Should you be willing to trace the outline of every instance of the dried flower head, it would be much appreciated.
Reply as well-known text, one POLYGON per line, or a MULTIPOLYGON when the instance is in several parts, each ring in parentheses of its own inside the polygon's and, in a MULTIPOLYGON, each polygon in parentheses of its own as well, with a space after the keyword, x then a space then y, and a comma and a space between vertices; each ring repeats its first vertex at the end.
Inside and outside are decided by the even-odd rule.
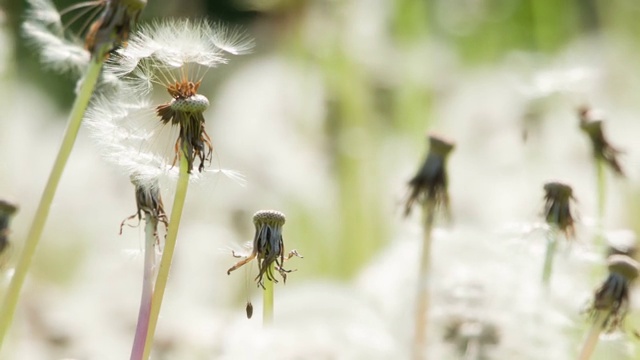
POLYGON ((8 237, 10 230, 9 228, 11 219, 18 210, 17 206, 14 204, 4 200, 0 200, 0 256, 5 254, 5 250, 9 247, 9 242, 8 237))
POLYGON ((470 346, 478 346, 477 354, 481 359, 485 348, 491 346, 497 345, 500 340, 500 335, 497 326, 492 323, 473 318, 456 316, 450 320, 446 326, 444 340, 455 345, 459 353, 463 355, 469 352, 470 346))
POLYGON ((91 53, 93 57, 99 58, 104 56, 127 41, 130 32, 139 17, 141 12, 147 4, 147 0, 98 0, 98 3, 104 4, 104 8, 100 16, 92 25, 87 33, 85 40, 85 47, 91 53))
POLYGON ((135 187, 135 193, 137 210, 136 213, 123 220, 120 226, 120 234, 122 234, 122 229, 126 222, 137 217, 138 221, 138 225, 141 222, 143 214, 150 217, 155 223, 156 227, 156 231, 155 235, 157 240, 157 224, 162 223, 165 227, 165 231, 168 227, 168 219, 164 209, 159 187, 156 181, 152 186, 148 186, 137 181, 135 177, 132 177, 132 182, 135 187))
POLYGON ((588 135, 592 145, 594 158, 605 162, 612 168, 615 173, 621 176, 625 176, 617 157, 622 151, 612 146, 605 136, 602 129, 603 120, 599 118, 593 110, 588 107, 584 106, 578 109, 580 121, 580 128, 588 135))
POLYGON ((213 147, 205 128, 204 112, 209 107, 209 100, 203 95, 198 93, 202 80, 209 69, 226 62, 225 54, 240 54, 249 50, 252 43, 237 32, 230 31, 219 25, 213 25, 205 21, 171 20, 142 27, 132 35, 126 48, 118 49, 105 65, 105 76, 118 79, 115 93, 96 98, 88 110, 85 122, 92 130, 94 139, 103 149, 108 159, 126 168, 143 183, 157 178, 159 174, 172 172, 181 151, 185 156, 191 172, 195 162, 199 160, 197 168, 200 173, 212 159, 213 147), (168 99, 162 104, 154 104, 154 96, 168 99))
POLYGON ((435 135, 428 135, 429 151, 425 161, 416 174, 409 182, 409 195, 405 207, 405 216, 408 216, 414 203, 418 202, 424 205, 428 205, 434 208, 443 207, 445 212, 449 212, 449 199, 447 187, 448 183, 448 178, 446 168, 446 163, 449 153, 453 150, 454 146, 453 142, 435 135))
POLYGON ((566 238, 570 239, 575 237, 574 220, 571 209, 571 202, 575 200, 572 189, 570 186, 560 182, 549 182, 544 185, 545 194, 544 199, 545 203, 544 208, 544 214, 546 222, 550 225, 556 227, 565 234, 566 238))
POLYGON ((603 326, 603 331, 610 332, 620 327, 626 315, 629 305, 629 299, 630 283, 637 278, 640 270, 640 266, 636 261, 629 257, 624 255, 612 255, 607 260, 609 275, 603 284, 595 291, 594 298, 589 311, 593 317, 603 312, 607 316, 603 326))
MULTIPOLYGON (((292 250, 285 258, 285 252, 282 234, 282 228, 285 222, 285 217, 283 213, 273 210, 262 210, 255 213, 253 219, 255 227, 255 233, 251 255, 246 256, 227 271, 227 275, 256 258, 258 259, 258 274, 255 279, 258 285, 264 288, 264 275, 269 281, 278 282, 273 274, 273 269, 279 272, 285 283, 287 275, 291 270, 283 269, 284 261, 289 259, 294 256, 302 257, 296 250, 292 250)), ((234 254, 235 257, 243 257, 234 254)))

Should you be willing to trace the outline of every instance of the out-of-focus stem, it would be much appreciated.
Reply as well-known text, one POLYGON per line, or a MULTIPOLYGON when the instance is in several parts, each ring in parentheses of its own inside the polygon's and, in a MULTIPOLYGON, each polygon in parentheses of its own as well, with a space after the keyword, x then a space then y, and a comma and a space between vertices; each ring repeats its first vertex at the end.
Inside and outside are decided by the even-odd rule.
POLYGON ((170 217, 169 225, 158 273, 153 293, 151 304, 151 311, 149 319, 149 326, 144 347, 143 360, 147 360, 149 357, 161 306, 167 282, 173 256, 175 248, 178 231, 188 188, 189 176, 189 168, 186 156, 183 149, 180 153, 180 168, 176 191, 170 217))
POLYGON ((21 290, 48 217, 49 211, 59 183, 74 145, 87 107, 102 69, 103 61, 94 59, 89 64, 71 111, 62 142, 53 167, 36 211, 35 216, 26 239, 12 278, 0 310, 0 349, 2 345, 13 318, 21 290))
POLYGON ((549 284, 553 269, 553 262, 557 246, 558 240, 558 230, 556 226, 552 225, 550 230, 547 236, 547 243, 544 263, 543 268, 543 272, 542 279, 543 285, 548 286, 549 284))
POLYGON ((138 360, 142 359, 145 341, 147 337, 153 290, 154 277, 155 253, 154 247, 156 240, 156 234, 158 222, 152 215, 146 213, 145 218, 146 225, 145 230, 145 251, 142 293, 136 330, 130 360, 138 360))
POLYGON ((592 326, 589 331, 589 332, 577 360, 588 360, 592 355, 598 342, 599 338, 604 326, 606 320, 608 316, 608 312, 600 310, 597 313, 592 326))
POLYGON ((605 164, 604 160, 598 158, 595 161, 596 172, 597 178, 597 212, 596 235, 596 245, 600 247, 604 247, 604 223, 606 200, 606 183, 605 164))
POLYGON ((426 341, 426 332, 428 320, 428 315, 430 288, 430 269, 432 233, 433 228, 435 207, 433 201, 427 201, 423 210, 424 223, 422 255, 420 260, 417 289, 418 290, 416 306, 415 327, 413 357, 414 360, 425 359, 426 341))
POLYGON ((463 360, 480 360, 480 355, 481 345, 479 339, 475 338, 470 338, 467 344, 467 345, 463 360))
MULTIPOLYGON (((273 323, 274 309, 274 282, 267 279, 264 284, 265 288, 263 292, 263 323, 265 326, 273 323)), ((270 267, 271 269, 267 271, 273 271, 274 265, 275 264, 271 264, 270 267)))

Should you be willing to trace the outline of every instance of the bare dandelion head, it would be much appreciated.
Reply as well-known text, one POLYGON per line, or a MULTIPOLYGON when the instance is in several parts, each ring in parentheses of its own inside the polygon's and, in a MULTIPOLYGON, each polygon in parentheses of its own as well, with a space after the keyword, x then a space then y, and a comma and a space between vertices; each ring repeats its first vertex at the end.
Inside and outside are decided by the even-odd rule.
POLYGON ((156 238, 157 236, 157 227, 158 223, 162 223, 165 227, 165 231, 168 227, 168 219, 165 211, 160 192, 160 188, 157 180, 151 183, 151 187, 146 183, 141 183, 137 178, 132 176, 131 180, 135 188, 135 193, 137 212, 123 220, 120 226, 120 233, 122 233, 122 229, 128 220, 137 218, 139 224, 142 219, 143 214, 151 219, 155 223, 156 229, 156 238))
POLYGON ((628 311, 629 303, 630 283, 638 277, 640 267, 638 263, 630 257, 623 255, 612 255, 607 260, 609 274, 606 280, 594 293, 594 298, 589 310, 593 317, 603 313, 607 316, 603 326, 604 331, 609 332, 613 331, 621 326, 628 311))
POLYGON ((285 257, 284 241, 283 243, 282 229, 285 222, 285 214, 274 210, 261 210, 254 214, 253 219, 255 230, 252 253, 248 256, 244 258, 227 271, 228 274, 256 258, 258 262, 258 274, 256 277, 257 284, 264 288, 264 277, 273 282, 278 282, 273 271, 276 270, 280 275, 285 283, 288 273, 292 272, 284 268, 284 262, 294 256, 303 257, 295 250, 290 251, 285 257))
POLYGON ((545 196, 544 194, 544 214, 546 222, 550 225, 556 227, 565 234, 568 240, 575 237, 574 219, 571 208, 571 202, 575 200, 572 189, 569 185, 559 182, 549 182, 544 185, 545 196))
POLYGON ((429 151, 426 159, 416 174, 409 182, 409 194, 405 206, 405 216, 409 215, 414 203, 419 202, 424 206, 427 205, 434 208, 442 207, 447 214, 449 210, 448 181, 448 177, 446 169, 446 163, 448 156, 454 147, 453 142, 435 135, 428 135, 429 151))
POLYGON ((615 173, 621 176, 624 176, 624 172, 618 160, 617 156, 622 153, 622 151, 612 146, 611 144, 605 136, 603 130, 603 119, 592 109, 586 106, 583 106, 578 109, 578 113, 580 121, 580 127, 588 136, 591 141, 594 159, 603 161, 610 166, 615 173))
POLYGON ((19 208, 14 204, 5 200, 0 200, 0 256, 4 255, 6 250, 9 246, 9 239, 8 239, 10 231, 9 227, 11 220, 19 208))

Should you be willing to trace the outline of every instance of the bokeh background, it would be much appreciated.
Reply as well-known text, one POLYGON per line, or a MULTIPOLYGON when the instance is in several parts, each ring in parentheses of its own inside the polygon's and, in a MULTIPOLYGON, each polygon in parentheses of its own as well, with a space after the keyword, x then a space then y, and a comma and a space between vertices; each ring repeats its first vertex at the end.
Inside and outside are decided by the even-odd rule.
MULTIPOLYGON (((405 219, 401 214, 407 183, 426 155, 426 132, 436 132, 457 142, 449 163, 452 223, 441 223, 434 240, 429 352, 432 359, 462 359, 454 339, 446 339, 447 328, 456 317, 472 316, 498 328, 499 342, 485 345, 485 359, 574 359, 589 321, 583 310, 606 272, 601 250, 593 245, 596 204, 596 181, 589 141, 579 128, 576 107, 584 105, 603 110, 606 132, 612 143, 625 151, 621 158, 627 177, 607 176, 606 235, 615 244, 631 243, 640 229, 640 56, 640 3, 634 0, 292 0, 150 1, 140 21, 171 17, 207 17, 245 28, 256 44, 255 51, 215 70, 201 88, 213 105, 205 115, 216 152, 216 166, 240 171, 246 178, 245 186, 222 176, 190 188, 170 281, 159 323, 154 359, 397 359, 409 358, 421 234, 419 212, 405 219), (287 265, 298 270, 276 288, 276 326, 263 330, 259 316, 247 321, 243 310, 248 297, 260 315, 260 291, 251 280, 256 267, 225 275, 235 260, 230 253, 253 238, 252 214, 259 209, 276 209, 286 214, 285 245, 306 256, 287 265), (578 240, 562 243, 549 296, 538 283, 544 254, 543 183, 559 179, 573 186, 579 215, 578 240)), ((142 275, 143 228, 128 228, 118 236, 120 221, 136 211, 133 189, 126 176, 103 160, 84 129, 64 174, 7 343, 0 353, 2 359, 127 359, 134 333, 142 275)), ((19 34, 26 3, 4 0, 0 36, 0 195, 21 206, 12 224, 10 256, 18 254, 60 142, 77 78, 49 71, 40 65, 37 52, 19 34)), ((603 338, 595 357, 599 359, 640 359, 640 349, 632 332, 640 323, 632 311, 623 331, 603 338)), ((2 290, 11 274, 12 259, 5 263, 2 290)), ((172 199, 170 184, 163 193, 167 209, 172 199)), ((60 10, 74 1, 55 1, 60 10)))

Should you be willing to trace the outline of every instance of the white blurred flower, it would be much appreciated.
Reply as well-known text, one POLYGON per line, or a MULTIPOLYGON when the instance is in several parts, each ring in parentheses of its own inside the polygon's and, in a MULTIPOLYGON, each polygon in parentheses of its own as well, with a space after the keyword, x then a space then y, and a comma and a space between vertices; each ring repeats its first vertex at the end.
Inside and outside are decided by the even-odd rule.
POLYGON ((62 22, 61 15, 55 7, 54 4, 47 0, 28 0, 29 8, 26 13, 26 19, 22 25, 22 29, 27 41, 31 43, 35 48, 39 50, 41 62, 46 66, 56 71, 65 73, 80 74, 85 68, 89 62, 90 58, 90 53, 84 48, 80 39, 69 34, 62 22))
MULTIPOLYGON (((243 54, 252 47, 252 42, 237 31, 203 21, 176 20, 156 23, 143 27, 131 37, 127 47, 118 50, 105 66, 105 76, 118 79, 114 92, 95 98, 88 110, 85 122, 91 130, 92 135, 108 160, 124 169, 138 183, 151 184, 160 176, 177 177, 178 173, 176 162, 180 149, 186 156, 191 171, 195 161, 200 160, 197 168, 200 173, 222 172, 236 179, 240 179, 237 173, 225 170, 205 170, 205 163, 212 163, 213 147, 205 128, 204 112, 209 106, 209 100, 197 91, 208 69, 227 62, 226 54, 243 54), (153 95, 162 96, 167 100, 164 104, 154 105, 153 95)), ((197 180, 202 175, 193 173, 191 178, 197 180)))

